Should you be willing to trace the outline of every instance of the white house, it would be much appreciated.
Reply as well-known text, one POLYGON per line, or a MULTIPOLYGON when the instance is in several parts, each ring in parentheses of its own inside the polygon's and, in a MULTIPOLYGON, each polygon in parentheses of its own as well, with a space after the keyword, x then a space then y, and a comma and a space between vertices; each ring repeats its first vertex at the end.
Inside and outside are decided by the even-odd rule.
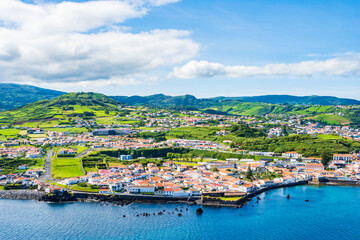
POLYGON ((155 191, 155 186, 150 185, 146 185, 140 186, 131 185, 130 187, 129 185, 129 192, 132 193, 154 193, 155 191))

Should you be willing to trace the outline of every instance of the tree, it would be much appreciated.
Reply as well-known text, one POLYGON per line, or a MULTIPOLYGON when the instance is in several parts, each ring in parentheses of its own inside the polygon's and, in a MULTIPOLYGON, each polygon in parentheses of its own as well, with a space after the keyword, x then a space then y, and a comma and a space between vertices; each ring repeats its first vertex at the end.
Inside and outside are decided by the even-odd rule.
POLYGON ((321 155, 321 163, 325 166, 329 165, 328 164, 332 159, 332 157, 330 153, 328 152, 323 152, 321 155))
POLYGON ((283 125, 282 127, 283 135, 286 136, 288 135, 287 129, 286 125, 283 125))
POLYGON ((217 172, 218 171, 217 167, 212 167, 211 171, 213 172, 217 172))
POLYGON ((245 178, 248 179, 252 179, 253 175, 252 171, 250 167, 251 166, 249 166, 245 174, 245 178))
POLYGON ((169 152, 167 154, 167 159, 168 157, 171 161, 173 159, 174 155, 173 153, 169 152))

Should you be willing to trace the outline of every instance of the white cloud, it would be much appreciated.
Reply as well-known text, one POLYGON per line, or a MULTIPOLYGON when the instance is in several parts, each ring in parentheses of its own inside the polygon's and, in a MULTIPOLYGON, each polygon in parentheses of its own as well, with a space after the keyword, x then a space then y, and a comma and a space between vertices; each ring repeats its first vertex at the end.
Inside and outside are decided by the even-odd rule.
POLYGON ((42 83, 60 82, 71 83, 79 82, 92 84, 92 81, 115 84, 135 84, 134 76, 166 66, 170 66, 191 59, 197 52, 200 46, 189 38, 190 33, 186 31, 174 30, 161 30, 155 29, 147 32, 133 33, 127 31, 127 27, 119 24, 125 23, 128 19, 142 17, 153 7, 175 2, 179 0, 102 0, 82 2, 75 2, 67 1, 59 3, 44 2, 35 4, 29 4, 16 0, 0 1, 0 79, 5 82, 42 83), (128 76, 129 80, 125 80, 128 76))
POLYGON ((284 63, 269 64, 262 66, 227 66, 217 63, 212 63, 205 61, 191 61, 181 67, 175 67, 171 75, 182 79, 201 78, 205 78, 219 76, 225 76, 235 78, 271 76, 280 76, 309 77, 313 75, 338 76, 349 76, 353 75, 360 76, 360 54, 354 54, 349 54, 324 60, 305 61, 301 62, 288 64, 284 63))

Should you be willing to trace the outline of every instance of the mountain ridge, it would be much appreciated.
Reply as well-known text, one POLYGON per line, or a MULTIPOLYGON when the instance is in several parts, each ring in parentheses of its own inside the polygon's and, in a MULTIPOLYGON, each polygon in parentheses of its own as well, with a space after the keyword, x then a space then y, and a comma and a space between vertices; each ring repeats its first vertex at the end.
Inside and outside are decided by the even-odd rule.
POLYGON ((110 116, 114 115, 119 111, 118 102, 110 98, 103 94, 88 92, 89 93, 82 92, 77 93, 67 93, 53 99, 47 100, 42 100, 23 106, 10 110, 0 112, 0 123, 13 123, 26 122, 30 121, 52 119, 65 120, 78 117, 85 118, 93 118, 99 116, 110 116))
POLYGON ((26 85, 10 83, 0 83, 0 110, 7 110, 12 109, 23 106, 41 100, 54 98, 64 94, 65 92, 38 87, 30 85, 26 85))
POLYGON ((332 97, 334 96, 319 96, 315 95, 309 96, 278 95, 267 95, 244 97, 226 97, 222 96, 209 98, 197 98, 193 95, 189 95, 171 96, 163 94, 153 94, 155 95, 143 96, 109 96, 112 98, 120 102, 131 105, 150 105, 158 107, 185 106, 189 106, 187 107, 202 105, 205 103, 211 103, 221 101, 231 101, 252 102, 256 102, 272 104, 287 104, 310 105, 355 105, 360 104, 360 101, 355 99, 332 97))

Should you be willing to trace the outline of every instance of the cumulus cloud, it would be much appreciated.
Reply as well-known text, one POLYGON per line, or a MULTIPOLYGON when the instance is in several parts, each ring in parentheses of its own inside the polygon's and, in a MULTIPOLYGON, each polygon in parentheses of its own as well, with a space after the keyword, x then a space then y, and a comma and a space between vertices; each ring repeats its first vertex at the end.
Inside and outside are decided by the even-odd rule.
POLYGON ((217 63, 212 63, 205 61, 191 61, 181 67, 175 67, 171 76, 183 79, 200 78, 206 78, 218 76, 225 76, 233 78, 272 76, 284 76, 307 77, 314 75, 339 76, 349 76, 353 75, 358 76, 360 75, 360 54, 353 53, 338 57, 321 60, 306 61, 288 64, 284 63, 269 64, 262 66, 227 66, 217 63))
POLYGON ((0 1, 0 79, 7 82, 44 83, 72 83, 81 82, 90 84, 93 80, 104 84, 107 80, 112 84, 132 84, 137 83, 133 77, 143 73, 182 62, 191 59, 197 52, 200 46, 189 38, 190 32, 177 30, 162 30, 156 29, 144 32, 132 33, 123 24, 129 19, 143 17, 151 8, 179 1, 177 0, 97 0, 82 2, 76 2, 66 1, 59 3, 44 2, 33 4, 22 2, 18 0, 0 1), (125 80, 129 76, 129 81, 125 80))

